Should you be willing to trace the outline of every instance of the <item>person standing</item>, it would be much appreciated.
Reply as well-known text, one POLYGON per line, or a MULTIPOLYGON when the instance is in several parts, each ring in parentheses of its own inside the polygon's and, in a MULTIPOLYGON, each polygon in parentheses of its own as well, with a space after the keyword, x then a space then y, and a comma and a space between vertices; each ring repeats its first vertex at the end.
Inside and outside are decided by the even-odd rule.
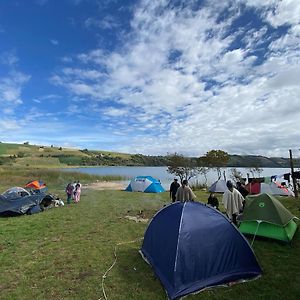
POLYGON ((227 181, 226 185, 228 189, 224 192, 223 197, 223 204, 226 211, 226 213, 229 219, 236 225, 237 225, 237 218, 238 214, 242 211, 243 207, 244 198, 243 197, 239 191, 233 187, 233 185, 231 181, 227 181))
POLYGON ((194 201, 196 197, 196 196, 193 192, 191 188, 190 188, 188 184, 188 180, 183 180, 182 184, 183 185, 179 187, 176 193, 176 200, 182 202, 190 201, 194 201))
POLYGON ((78 182, 75 187, 74 198, 74 202, 77 203, 80 201, 81 191, 81 184, 78 182))
POLYGON ((67 204, 70 204, 73 196, 74 190, 74 188, 72 184, 70 183, 69 182, 65 190, 67 195, 67 204))
POLYGON ((237 182, 236 184, 238 192, 239 191, 242 195, 244 199, 249 193, 245 187, 241 182, 237 182))
POLYGON ((176 200, 176 195, 177 191, 180 186, 179 182, 178 184, 178 179, 174 178, 174 181, 171 183, 170 188, 170 197, 172 200, 172 202, 175 202, 176 200))

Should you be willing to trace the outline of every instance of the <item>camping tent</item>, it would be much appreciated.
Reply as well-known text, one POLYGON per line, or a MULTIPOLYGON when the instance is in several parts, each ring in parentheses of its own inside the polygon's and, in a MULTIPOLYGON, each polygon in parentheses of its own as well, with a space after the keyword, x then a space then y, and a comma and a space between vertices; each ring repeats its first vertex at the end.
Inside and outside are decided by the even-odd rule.
POLYGON ((46 191, 47 189, 46 185, 43 181, 39 180, 35 180, 28 182, 25 186, 25 188, 31 189, 35 191, 46 191))
POLYGON ((43 193, 34 194, 32 195, 22 188, 20 187, 13 187, 0 195, 0 216, 10 216, 35 213, 41 211, 40 205, 45 197, 45 194, 43 193))
POLYGON ((210 186, 209 191, 210 192, 219 193, 223 193, 228 189, 226 185, 226 181, 221 179, 216 181, 210 186))
POLYGON ((127 188, 126 187, 126 191, 135 191, 149 193, 156 193, 163 192, 165 191, 160 182, 160 181, 150 176, 137 176, 131 180, 127 188))
POLYGON ((261 275, 261 269, 250 246, 247 241, 234 225, 221 213, 215 209, 198 202, 176 202, 161 209, 152 219, 145 233, 142 247, 140 251, 143 257, 151 266, 165 288, 169 298, 174 299, 199 291, 216 286, 228 284, 256 278, 261 275))
POLYGON ((63 201, 56 196, 51 194, 46 194, 40 190, 38 193, 30 193, 22 187, 12 187, 0 195, 0 216, 13 216, 27 214, 32 214, 37 213, 49 208, 64 205, 63 201))
POLYGON ((259 194, 259 195, 247 196, 244 210, 239 228, 242 233, 256 235, 275 239, 287 242, 291 241, 297 228, 297 225, 294 221, 295 216, 282 205, 281 202, 271 195, 263 193, 265 194, 259 194))
POLYGON ((293 196, 293 193, 289 190, 288 189, 283 187, 275 182, 265 183, 251 182, 246 185, 246 189, 248 190, 250 194, 260 194, 265 193, 273 195, 284 196, 293 196))
POLYGON ((2 196, 3 196, 9 199, 13 199, 17 198, 21 196, 22 197, 30 195, 30 193, 28 191, 21 187, 13 187, 11 188, 10 188, 3 193, 2 192, 2 196))

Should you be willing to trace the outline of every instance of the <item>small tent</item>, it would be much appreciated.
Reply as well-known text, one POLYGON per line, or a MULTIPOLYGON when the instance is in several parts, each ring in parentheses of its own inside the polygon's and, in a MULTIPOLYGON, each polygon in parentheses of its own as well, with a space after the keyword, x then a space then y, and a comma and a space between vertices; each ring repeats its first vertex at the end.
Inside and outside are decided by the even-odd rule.
POLYGON ((281 204, 281 202, 271 195, 265 193, 259 195, 247 196, 244 210, 239 228, 242 233, 261 236, 275 239, 287 242, 291 241, 297 228, 297 225, 294 220, 296 217, 281 204))
POLYGON ((221 179, 216 181, 210 186, 209 191, 210 192, 219 193, 223 193, 228 189, 226 185, 226 181, 221 179))
POLYGON ((138 191, 136 192, 155 193, 164 192, 165 190, 162 186, 160 181, 150 176, 137 176, 131 180, 127 188, 126 187, 126 191, 132 191, 130 192, 138 191))
POLYGON ((45 197, 45 194, 41 193, 32 195, 24 189, 20 187, 13 187, 6 191, 0 195, 0 216, 11 216, 36 213, 41 211, 40 205, 45 197))
POLYGON ((267 193, 268 194, 282 196, 293 196, 293 194, 291 191, 284 187, 280 185, 275 182, 265 183, 253 182, 246 184, 246 189, 248 190, 251 195, 267 193))
POLYGON ((166 290, 169 299, 174 299, 212 287, 229 284, 257 278, 261 275, 262 271, 250 246, 247 241, 234 225, 221 213, 215 209, 198 202, 176 202, 160 210, 152 219, 145 233, 142 247, 140 251, 143 258, 150 264, 166 290))
POLYGON ((45 191, 43 192, 47 191, 48 188, 47 188, 45 183, 43 181, 39 180, 34 180, 29 182, 25 185, 25 189, 26 188, 36 191, 35 192, 45 191))

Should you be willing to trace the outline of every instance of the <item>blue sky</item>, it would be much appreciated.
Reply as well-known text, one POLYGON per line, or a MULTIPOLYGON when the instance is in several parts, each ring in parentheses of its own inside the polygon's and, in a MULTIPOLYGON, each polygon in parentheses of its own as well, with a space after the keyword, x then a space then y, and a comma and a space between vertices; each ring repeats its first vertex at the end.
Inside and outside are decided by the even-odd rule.
POLYGON ((15 1, 0 0, 0 141, 13 142, 81 148, 159 155, 176 152, 188 155, 200 156, 213 149, 220 149, 233 154, 252 154, 270 156, 288 156, 288 149, 299 150, 300 130, 300 0, 235 0, 186 1, 146 0, 139 1, 127 0, 39 0, 15 1))

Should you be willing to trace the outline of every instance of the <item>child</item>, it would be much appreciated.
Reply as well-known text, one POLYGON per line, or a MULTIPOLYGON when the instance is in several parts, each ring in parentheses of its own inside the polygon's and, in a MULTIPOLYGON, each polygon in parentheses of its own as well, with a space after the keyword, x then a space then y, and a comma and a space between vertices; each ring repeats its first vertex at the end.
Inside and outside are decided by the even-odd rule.
POLYGON ((75 187, 74 198, 75 203, 78 203, 80 201, 81 189, 81 184, 78 182, 75 187))
POLYGON ((73 194, 74 188, 72 184, 70 183, 69 182, 66 188, 67 200, 67 204, 70 204, 71 202, 71 201, 73 194))

